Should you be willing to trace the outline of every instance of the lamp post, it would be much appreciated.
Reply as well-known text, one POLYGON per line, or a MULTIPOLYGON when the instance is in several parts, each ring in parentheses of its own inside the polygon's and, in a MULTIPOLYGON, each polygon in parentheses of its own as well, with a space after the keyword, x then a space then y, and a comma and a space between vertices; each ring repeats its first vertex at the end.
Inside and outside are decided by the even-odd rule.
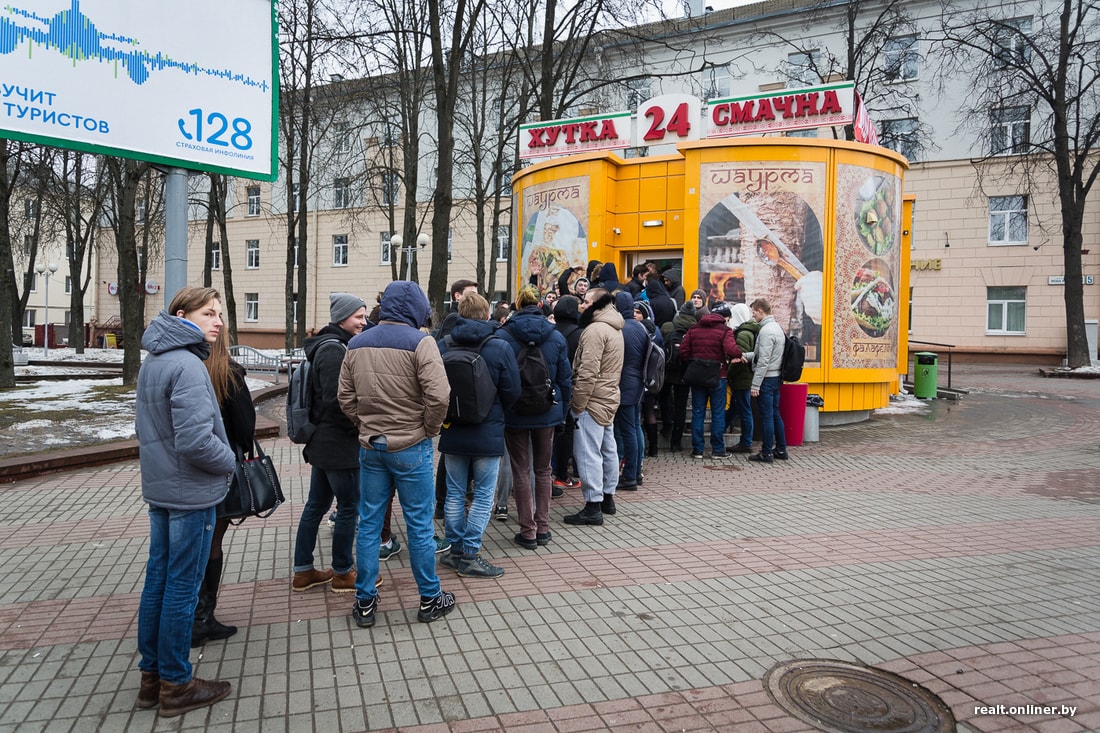
POLYGON ((406 259, 406 280, 412 280, 412 263, 418 247, 423 248, 431 241, 427 234, 422 233, 417 236, 416 245, 403 246, 403 237, 399 234, 394 234, 390 240, 391 246, 404 252, 406 259))
POLYGON ((44 278, 45 325, 44 330, 44 356, 48 357, 50 333, 49 302, 49 279, 52 274, 56 273, 59 267, 56 263, 50 262, 47 266, 41 263, 35 264, 35 271, 44 278))

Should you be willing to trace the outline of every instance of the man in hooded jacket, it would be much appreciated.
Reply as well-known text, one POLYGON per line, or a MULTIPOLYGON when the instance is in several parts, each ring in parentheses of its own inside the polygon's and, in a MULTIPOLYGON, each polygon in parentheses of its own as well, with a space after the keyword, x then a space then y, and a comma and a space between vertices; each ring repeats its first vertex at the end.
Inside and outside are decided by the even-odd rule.
POLYGON ((645 292, 653 313, 653 319, 658 328, 671 321, 675 315, 678 307, 662 283, 660 276, 651 275, 646 279, 645 292))
POLYGON ((669 295, 677 305, 677 308, 685 302, 686 298, 686 294, 682 284, 682 273, 680 269, 676 268, 671 268, 664 271, 662 275, 665 287, 669 295))
MULTIPOLYGON (((644 439, 641 424, 641 403, 644 392, 644 369, 649 336, 644 326, 634 318, 633 298, 627 290, 615 294, 615 306, 624 320, 622 331, 624 346, 623 364, 619 383, 620 395, 620 404, 615 414, 614 425, 622 441, 623 468, 615 490, 637 491, 643 455, 644 439)), ((609 503, 610 512, 605 509, 604 513, 614 514, 613 498, 609 503)))

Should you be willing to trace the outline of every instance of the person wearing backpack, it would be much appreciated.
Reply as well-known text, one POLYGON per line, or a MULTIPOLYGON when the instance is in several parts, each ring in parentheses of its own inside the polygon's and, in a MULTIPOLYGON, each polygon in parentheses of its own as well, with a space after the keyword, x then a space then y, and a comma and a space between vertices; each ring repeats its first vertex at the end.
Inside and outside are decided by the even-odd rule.
MULTIPOLYGON (((570 473, 570 465, 573 461, 575 421, 566 409, 565 423, 560 430, 555 431, 552 466, 552 497, 562 496, 566 488, 575 489, 580 487, 581 482, 570 473)), ((554 327, 565 338, 569 363, 573 363, 581 332, 579 325, 579 299, 571 295, 565 295, 558 299, 554 309, 554 327)))
POLYGON ((760 325, 754 352, 750 357, 756 359, 751 386, 751 396, 758 398, 762 435, 762 446, 760 452, 749 456, 749 460, 762 463, 772 463, 774 459, 787 460, 788 456, 783 422, 779 409, 781 380, 780 371, 786 337, 771 313, 771 306, 766 299, 756 299, 750 305, 753 317, 760 325))
POLYGON ((550 543, 549 508, 552 491, 551 460, 554 432, 565 420, 565 406, 570 401, 572 384, 566 341, 541 311, 537 289, 526 285, 516 298, 517 312, 498 331, 512 348, 520 379, 520 398, 505 410, 505 440, 513 476, 513 492, 520 529, 513 539, 521 547, 532 550, 550 543), (535 481, 533 506, 530 476, 533 467, 535 481))
POLYGON ((713 458, 723 458, 728 455, 725 448, 724 427, 725 422, 727 365, 728 360, 742 358, 742 353, 737 344, 732 330, 727 326, 726 319, 730 314, 729 305, 718 301, 685 335, 680 348, 680 358, 686 364, 685 379, 691 387, 692 411, 692 458, 703 458, 705 445, 704 424, 707 404, 710 404, 711 424, 710 439, 713 458), (715 367, 712 373, 718 380, 709 384, 692 384, 692 361, 710 363, 715 367))
POLYGON ((496 325, 489 320, 489 304, 480 294, 471 293, 464 296, 459 304, 458 317, 449 336, 438 342, 450 384, 452 406, 464 396, 484 395, 485 405, 469 405, 469 415, 449 414, 441 429, 438 449, 444 456, 447 480, 444 528, 450 552, 441 556, 439 563, 456 571, 460 577, 483 578, 500 578, 505 570, 489 563, 480 556, 483 535, 491 515, 501 458, 505 451, 505 409, 511 407, 520 396, 519 374, 515 358, 507 341, 495 336, 496 325), (473 362, 456 362, 457 369, 448 366, 449 356, 473 357, 473 362), (473 498, 467 510, 467 475, 473 479, 473 498))
MULTIPOLYGON (((731 364, 728 373, 728 382, 732 395, 732 400, 738 411, 741 434, 738 443, 728 450, 732 453, 751 453, 754 430, 754 423, 751 405, 751 387, 754 374, 752 365, 748 360, 731 364)), ((735 339, 744 356, 754 352, 756 340, 760 327, 752 317, 751 309, 745 303, 739 303, 732 306, 729 324, 734 329, 735 339)))
POLYGON ((354 549, 358 519, 359 493, 358 430, 342 411, 337 399, 340 370, 350 339, 364 330, 367 323, 367 310, 364 300, 350 293, 337 292, 330 295, 330 323, 304 342, 305 357, 311 362, 313 414, 310 419, 316 427, 303 451, 303 457, 311 467, 309 493, 299 521, 294 548, 292 591, 300 592, 328 583, 334 592, 354 592, 356 577, 354 549), (337 514, 332 534, 331 569, 319 570, 314 567, 314 553, 319 527, 335 498, 337 505, 337 514))
POLYGON ((661 329, 666 346, 667 356, 665 394, 661 412, 663 425, 662 432, 670 438, 670 452, 682 452, 682 439, 686 417, 687 402, 690 394, 690 387, 683 382, 684 363, 680 356, 682 341, 688 330, 698 322, 693 304, 689 301, 681 305, 672 321, 663 325, 661 329))
POLYGON ((644 373, 649 335, 641 322, 634 319, 633 299, 628 291, 623 290, 615 294, 615 306, 624 321, 622 332, 624 346, 623 361, 619 382, 620 402, 614 417, 614 425, 622 444, 621 458, 622 468, 615 491, 636 491, 644 452, 644 438, 641 425, 641 403, 644 393, 644 373))

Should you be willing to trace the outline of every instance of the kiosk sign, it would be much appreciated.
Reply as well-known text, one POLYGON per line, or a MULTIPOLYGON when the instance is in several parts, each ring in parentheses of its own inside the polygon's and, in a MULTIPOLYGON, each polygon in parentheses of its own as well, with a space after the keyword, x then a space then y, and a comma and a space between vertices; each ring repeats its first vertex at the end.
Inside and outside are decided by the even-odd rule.
POLYGON ((742 97, 711 100, 707 102, 708 138, 756 134, 852 124, 855 106, 854 82, 844 82, 822 86, 787 90, 742 97))
POLYGON ((633 147, 630 111, 611 114, 524 124, 520 126, 520 148, 519 157, 522 159, 633 147))
POLYGON ((196 0, 184 4, 130 0, 14 0, 0 11, 0 135, 41 144, 138 159, 180 167, 271 180, 275 177, 278 92, 276 24, 272 0, 196 0))

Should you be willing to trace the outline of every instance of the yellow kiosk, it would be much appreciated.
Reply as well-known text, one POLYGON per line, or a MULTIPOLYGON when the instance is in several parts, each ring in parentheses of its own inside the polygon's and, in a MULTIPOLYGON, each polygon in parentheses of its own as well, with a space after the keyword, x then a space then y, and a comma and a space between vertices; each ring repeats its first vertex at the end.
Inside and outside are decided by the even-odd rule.
POLYGON ((610 152, 581 153, 537 163, 513 177, 514 227, 517 236, 516 285, 536 281, 545 292, 565 270, 596 260, 614 263, 625 279, 635 264, 650 260, 682 269, 684 290, 704 289, 712 299, 747 303, 761 296, 771 303, 774 316, 787 333, 799 336, 807 348, 802 381, 824 400, 822 423, 834 424, 868 418, 871 410, 886 406, 907 366, 909 236, 913 201, 901 195, 906 159, 886 148, 853 142, 785 137, 720 139, 680 143, 675 154, 625 160, 610 152))

